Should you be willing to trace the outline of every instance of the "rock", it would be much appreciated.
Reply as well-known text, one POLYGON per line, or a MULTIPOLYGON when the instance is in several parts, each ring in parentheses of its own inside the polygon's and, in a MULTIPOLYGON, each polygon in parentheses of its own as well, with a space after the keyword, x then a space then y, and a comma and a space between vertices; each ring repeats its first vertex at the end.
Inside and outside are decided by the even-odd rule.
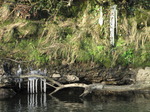
POLYGON ((4 74, 4 72, 2 68, 0 68, 0 76, 4 74))
POLYGON ((14 90, 10 89, 6 89, 0 88, 0 99, 9 98, 15 95, 16 93, 14 90))
POLYGON ((79 81, 79 78, 77 76, 73 75, 66 75, 66 80, 69 82, 74 82, 79 81))
POLYGON ((136 82, 149 83, 150 83, 150 67, 146 67, 145 69, 139 69, 137 74, 136 77, 136 82))
POLYGON ((51 74, 53 75, 51 77, 55 80, 57 80, 62 77, 61 76, 59 73, 53 73, 55 74, 51 74))
POLYGON ((150 67, 145 67, 145 70, 149 70, 150 72, 150 67))
POLYGON ((52 78, 60 78, 62 76, 59 74, 52 74, 52 78))

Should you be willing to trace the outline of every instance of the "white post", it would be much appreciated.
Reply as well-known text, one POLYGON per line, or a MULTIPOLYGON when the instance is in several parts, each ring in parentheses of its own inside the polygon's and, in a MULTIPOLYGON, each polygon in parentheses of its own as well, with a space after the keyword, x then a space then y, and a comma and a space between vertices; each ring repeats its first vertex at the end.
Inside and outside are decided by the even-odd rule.
POLYGON ((100 12, 99 23, 101 27, 103 24, 103 16, 102 5, 100 8, 100 12))
POLYGON ((114 46, 115 42, 115 38, 114 40, 115 36, 115 33, 117 33, 117 30, 116 32, 117 28, 117 8, 116 10, 117 5, 113 5, 112 7, 111 5, 110 19, 110 44, 114 46), (115 29, 116 28, 116 31, 115 29))

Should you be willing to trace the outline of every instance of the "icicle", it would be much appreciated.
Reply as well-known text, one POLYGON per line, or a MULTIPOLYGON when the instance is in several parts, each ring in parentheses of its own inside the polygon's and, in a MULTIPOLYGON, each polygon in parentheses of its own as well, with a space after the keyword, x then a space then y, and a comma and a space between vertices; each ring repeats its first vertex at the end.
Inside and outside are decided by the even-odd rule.
POLYGON ((40 80, 41 92, 44 92, 45 94, 46 90, 46 79, 41 78, 40 80))
POLYGON ((115 34, 117 31, 117 8, 116 10, 117 5, 113 5, 111 8, 110 19, 110 44, 114 46, 115 42, 114 41, 115 34), (115 29, 116 27, 116 31, 115 29))
POLYGON ((32 86, 33 92, 34 94, 35 88, 34 90, 35 86, 35 79, 34 78, 32 79, 33 83, 32 86))
POLYGON ((41 77, 40 82, 40 86, 41 92, 42 94, 43 86, 42 82, 43 82, 41 77))
POLYGON ((43 83, 45 83, 43 85, 44 89, 44 93, 46 93, 46 79, 43 79, 43 83))
POLYGON ((28 77, 27 88, 28 93, 30 93, 29 86, 30 88, 30 82, 28 77))
POLYGON ((100 8, 100 12, 99 23, 101 27, 103 24, 103 17, 102 6, 100 8))
POLYGON ((37 84, 38 80, 39 79, 35 79, 35 89, 37 94, 37 88, 38 84, 37 86, 38 82, 37 84))
POLYGON ((32 89, 33 90, 32 88, 34 87, 32 87, 33 85, 33 80, 31 78, 30 80, 30 93, 33 93, 32 89))
MULTIPOLYGON (((20 65, 18 65, 18 69, 16 73, 17 76, 20 77, 21 73, 22 75, 22 70, 20 65)), ((19 89, 21 89, 21 85, 22 79, 20 78, 17 78, 16 81, 19 85, 19 89)))

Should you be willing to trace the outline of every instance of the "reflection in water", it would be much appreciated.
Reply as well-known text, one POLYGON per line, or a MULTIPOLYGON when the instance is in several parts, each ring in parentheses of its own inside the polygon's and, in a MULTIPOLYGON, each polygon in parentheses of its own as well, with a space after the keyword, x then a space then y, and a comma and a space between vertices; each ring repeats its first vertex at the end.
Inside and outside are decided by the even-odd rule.
POLYGON ((27 107, 29 112, 33 112, 38 110, 36 110, 37 107, 46 107, 47 106, 47 102, 46 102, 46 93, 40 94, 39 95, 38 94, 29 94, 27 95, 27 107), (34 109, 35 109, 35 110, 34 109))
POLYGON ((129 96, 123 97, 125 96, 113 96, 101 97, 98 99, 96 99, 93 97, 89 99, 83 99, 77 98, 71 97, 73 98, 65 97, 67 98, 62 100, 55 97, 51 97, 48 95, 44 93, 42 94, 33 94, 21 95, 17 95, 13 98, 8 100, 9 99, 6 99, 0 100, 0 112, 141 112, 150 111, 150 94, 145 94, 129 96))

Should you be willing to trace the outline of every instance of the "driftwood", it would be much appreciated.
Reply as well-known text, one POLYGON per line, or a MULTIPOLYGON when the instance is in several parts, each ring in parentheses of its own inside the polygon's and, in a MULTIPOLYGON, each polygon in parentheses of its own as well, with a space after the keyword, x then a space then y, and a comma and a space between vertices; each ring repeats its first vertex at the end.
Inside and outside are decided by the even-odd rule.
POLYGON ((33 77, 45 78, 47 81, 47 85, 51 86, 52 87, 56 89, 54 91, 49 94, 52 95, 60 90, 67 88, 73 88, 75 87, 84 88, 84 92, 79 96, 85 96, 90 93, 94 90, 106 91, 119 92, 133 91, 138 90, 142 90, 148 88, 150 88, 150 84, 146 83, 148 84, 143 83, 139 83, 131 85, 125 85, 121 86, 113 85, 105 85, 100 83, 92 84, 86 85, 88 84, 80 83, 76 83, 66 84, 62 84, 56 81, 51 78, 46 76, 36 75, 22 75, 24 76, 20 76, 20 78, 24 78, 33 77))
POLYGON ((85 96, 95 90, 104 91, 120 92, 132 91, 141 90, 145 89, 150 88, 150 84, 148 83, 144 84, 146 83, 139 83, 131 85, 125 85, 121 86, 113 85, 105 85, 100 83, 92 84, 86 85, 88 84, 80 83, 76 83, 66 84, 62 84, 57 81, 56 81, 51 78, 47 76, 36 75, 37 74, 33 75, 21 75, 20 77, 16 77, 16 76, 12 78, 27 78, 31 77, 44 78, 47 80, 47 85, 54 88, 55 90, 49 94, 52 95, 57 92, 63 89, 68 88, 73 88, 75 87, 84 88, 84 92, 79 96, 82 96, 80 97, 85 96))

